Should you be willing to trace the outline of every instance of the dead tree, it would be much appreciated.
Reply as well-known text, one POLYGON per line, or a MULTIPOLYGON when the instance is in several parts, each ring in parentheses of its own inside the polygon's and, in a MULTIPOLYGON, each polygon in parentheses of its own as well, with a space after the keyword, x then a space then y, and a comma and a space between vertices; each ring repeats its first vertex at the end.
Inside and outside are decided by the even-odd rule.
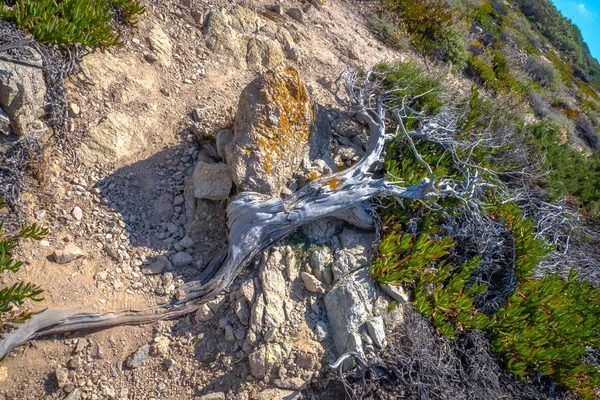
POLYGON ((420 130, 408 132, 404 124, 405 118, 419 116, 419 112, 411 108, 415 99, 398 97, 399 88, 385 89, 380 75, 373 71, 361 76, 356 72, 346 71, 338 82, 347 95, 346 105, 356 112, 357 119, 369 125, 370 137, 366 151, 361 160, 349 169, 311 181, 292 195, 284 199, 248 192, 237 195, 227 208, 229 236, 227 247, 217 254, 198 278, 180 287, 174 300, 169 303, 142 310, 124 310, 104 313, 79 311, 71 309, 48 309, 38 314, 14 331, 6 335, 0 345, 0 357, 4 356, 14 348, 27 341, 42 336, 88 329, 99 329, 122 325, 138 325, 166 319, 174 319, 193 312, 202 304, 212 299, 228 287, 239 273, 260 253, 288 235, 302 225, 323 217, 336 216, 361 227, 373 227, 375 214, 371 199, 379 197, 393 197, 399 200, 425 200, 455 196, 477 209, 477 198, 492 185, 501 190, 502 185, 492 172, 470 164, 469 158, 461 159, 456 151, 473 147, 488 139, 479 137, 468 143, 459 137, 457 130, 457 114, 450 110, 443 111, 435 118, 422 123, 420 130), (400 140, 411 149, 414 156, 425 168, 427 176, 415 184, 407 184, 397 177, 388 176, 383 169, 386 145, 395 140, 400 140), (463 171, 463 181, 449 178, 435 178, 431 167, 422 159, 413 142, 413 137, 436 142, 451 154, 463 171))

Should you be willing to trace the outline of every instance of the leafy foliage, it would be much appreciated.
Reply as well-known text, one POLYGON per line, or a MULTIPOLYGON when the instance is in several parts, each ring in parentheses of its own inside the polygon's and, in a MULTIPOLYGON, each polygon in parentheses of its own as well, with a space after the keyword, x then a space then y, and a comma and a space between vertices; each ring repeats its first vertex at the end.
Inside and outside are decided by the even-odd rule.
POLYGON ((588 73, 597 86, 600 86, 600 66, 597 61, 591 55, 588 48, 583 39, 579 28, 561 14, 549 0, 515 0, 522 11, 543 35, 548 38, 553 45, 568 57, 570 61, 587 73, 588 73))
POLYGON ((408 46, 408 39, 405 32, 402 31, 399 26, 389 14, 383 13, 380 15, 374 13, 366 15, 367 21, 376 34, 380 36, 383 41, 390 46, 397 49, 406 49, 408 46))
MULTIPOLYGON (((4 322, 19 322, 28 319, 29 315, 26 311, 15 315, 11 312, 13 308, 12 303, 22 305, 25 299, 30 299, 37 302, 42 300, 39 296, 43 291, 36 285, 23 282, 18 282, 9 287, 0 289, 0 331, 4 322)), ((41 228, 35 224, 29 225, 24 224, 16 235, 7 237, 3 237, 3 224, 0 222, 0 273, 7 271, 18 272, 23 264, 23 261, 15 261, 11 255, 11 251, 17 246, 19 239, 32 238, 30 239, 40 240, 48 234, 47 229, 41 228)), ((4 208, 3 200, 0 196, 0 209, 4 208)))
POLYGON ((503 355, 507 368, 515 374, 524 375, 535 373, 552 376, 559 382, 584 399, 596 399, 594 388, 600 387, 600 373, 596 365, 586 364, 581 360, 588 354, 588 348, 600 349, 599 329, 600 325, 600 290, 591 287, 590 282, 581 282, 574 273, 565 281, 555 274, 545 276, 539 280, 529 279, 522 281, 507 301, 506 305, 493 317, 492 342, 493 349, 503 355))
POLYGON ((115 46, 122 45, 119 35, 114 32, 111 23, 117 14, 130 23, 135 24, 137 16, 144 12, 143 6, 136 0, 16 0, 15 4, 11 7, 0 8, 0 20, 5 20, 13 22, 21 29, 28 31, 33 34, 38 41, 45 44, 56 44, 63 47, 67 47, 73 44, 80 44, 91 47, 100 46, 115 46))
POLYGON ((600 157, 597 153, 587 157, 570 147, 568 143, 561 144, 558 136, 559 128, 553 125, 541 123, 528 128, 533 143, 541 154, 545 156, 546 167, 549 173, 544 185, 550 200, 556 200, 567 193, 576 198, 579 206, 589 210, 596 208, 600 200, 600 157))
MULTIPOLYGON (((492 349, 498 353, 509 371, 522 376, 540 374, 550 377, 563 387, 584 398, 594 398, 594 389, 600 387, 600 375, 597 366, 585 363, 585 356, 600 344, 600 294, 587 282, 582 282, 573 274, 566 281, 554 274, 535 280, 532 272, 553 248, 536 238, 536 223, 525 216, 519 206, 495 197, 491 192, 478 211, 508 231, 507 245, 511 250, 510 264, 503 267, 513 270, 514 282, 494 312, 482 311, 480 304, 488 298, 491 287, 480 279, 481 255, 475 252, 456 254, 460 237, 450 237, 445 232, 445 224, 459 213, 463 204, 455 200, 446 200, 433 207, 414 201, 403 205, 389 199, 381 210, 383 226, 379 254, 372 267, 372 276, 383 283, 404 285, 412 294, 416 310, 428 317, 439 332, 451 339, 457 339, 466 332, 475 329, 487 331, 491 340, 492 349)), ((385 167, 387 173, 409 183, 419 182, 427 172, 410 151, 396 141, 388 148, 385 167)), ((431 166, 435 177, 461 178, 461 170, 455 168, 453 161, 439 146, 415 139, 415 145, 425 161, 431 166)), ((464 136, 477 132, 487 114, 488 103, 479 98, 477 89, 473 88, 458 126, 464 136)), ((556 135, 551 139, 539 135, 549 128, 540 124, 532 135, 560 152, 547 157, 555 162, 566 155, 583 157, 565 145, 556 145, 556 135)), ((508 72, 505 60, 497 56, 489 68, 495 79, 508 72)), ((493 168, 489 152, 475 153, 471 160, 493 168)), ((583 174, 589 166, 554 168, 562 172, 583 174)), ((428 109, 426 103, 419 105, 419 110, 428 109)))

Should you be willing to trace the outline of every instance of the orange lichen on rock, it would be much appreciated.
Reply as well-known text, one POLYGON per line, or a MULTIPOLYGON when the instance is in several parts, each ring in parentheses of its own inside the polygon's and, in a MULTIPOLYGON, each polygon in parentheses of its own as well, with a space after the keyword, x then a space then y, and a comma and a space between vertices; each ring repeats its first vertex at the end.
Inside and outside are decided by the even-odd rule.
POLYGON ((271 172, 278 162, 289 156, 288 152, 296 152, 298 145, 306 143, 310 136, 313 122, 315 118, 313 102, 301 81, 298 73, 294 68, 285 66, 272 71, 267 72, 264 76, 266 80, 265 89, 269 111, 269 115, 263 115, 263 120, 260 126, 264 132, 264 136, 259 138, 259 143, 265 152, 264 159, 264 167, 266 172, 271 172))
POLYGON ((228 151, 228 162, 232 168, 232 176, 235 184, 242 190, 278 195, 297 169, 305 154, 312 131, 312 127, 316 116, 313 102, 297 71, 291 67, 283 65, 265 73, 256 79, 242 92, 235 122, 233 143, 228 151), (241 150, 250 149, 250 153, 241 150))

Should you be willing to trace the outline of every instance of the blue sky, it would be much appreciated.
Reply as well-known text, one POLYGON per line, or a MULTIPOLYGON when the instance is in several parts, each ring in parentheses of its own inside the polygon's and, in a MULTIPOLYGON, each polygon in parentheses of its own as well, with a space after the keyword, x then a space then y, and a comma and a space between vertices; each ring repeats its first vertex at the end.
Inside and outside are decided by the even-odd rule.
POLYGON ((600 62, 600 0, 551 0, 560 12, 578 26, 581 31, 584 40, 588 46, 592 55, 600 62))

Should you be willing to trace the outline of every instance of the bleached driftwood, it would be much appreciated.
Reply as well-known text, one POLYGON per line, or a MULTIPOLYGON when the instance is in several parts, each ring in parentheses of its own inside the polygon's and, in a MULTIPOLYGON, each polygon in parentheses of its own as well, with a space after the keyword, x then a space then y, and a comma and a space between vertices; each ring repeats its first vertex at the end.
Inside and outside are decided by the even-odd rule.
POLYGON ((170 303, 142 310, 124 310, 104 313, 92 312, 81 312, 71 309, 48 309, 34 316, 22 326, 7 335, 0 344, 0 357, 4 356, 14 348, 32 339, 47 335, 90 329, 99 329, 122 325, 138 325, 166 319, 175 319, 195 311, 199 306, 215 297, 229 286, 238 274, 260 253, 291 233, 303 224, 323 217, 336 216, 365 228, 374 226, 373 213, 369 200, 376 197, 390 196, 399 199, 422 199, 449 196, 469 197, 479 184, 485 184, 477 173, 467 175, 466 181, 435 180, 432 170, 418 153, 410 137, 437 138, 439 143, 451 137, 448 131, 453 128, 436 124, 427 124, 419 132, 407 132, 402 122, 409 110, 410 101, 404 101, 402 107, 391 110, 396 122, 394 132, 386 132, 386 102, 393 93, 383 91, 370 74, 365 78, 359 78, 357 74, 349 72, 345 75, 345 87, 349 100, 348 105, 357 112, 357 118, 369 125, 370 137, 365 154, 361 160, 349 169, 312 181, 292 195, 284 199, 248 192, 237 195, 227 208, 229 233, 228 246, 216 255, 199 278, 180 287, 174 300, 170 303), (391 180, 383 172, 384 149, 389 142, 396 139, 401 134, 418 161, 424 165, 429 174, 415 185, 406 185, 396 179, 391 180))

